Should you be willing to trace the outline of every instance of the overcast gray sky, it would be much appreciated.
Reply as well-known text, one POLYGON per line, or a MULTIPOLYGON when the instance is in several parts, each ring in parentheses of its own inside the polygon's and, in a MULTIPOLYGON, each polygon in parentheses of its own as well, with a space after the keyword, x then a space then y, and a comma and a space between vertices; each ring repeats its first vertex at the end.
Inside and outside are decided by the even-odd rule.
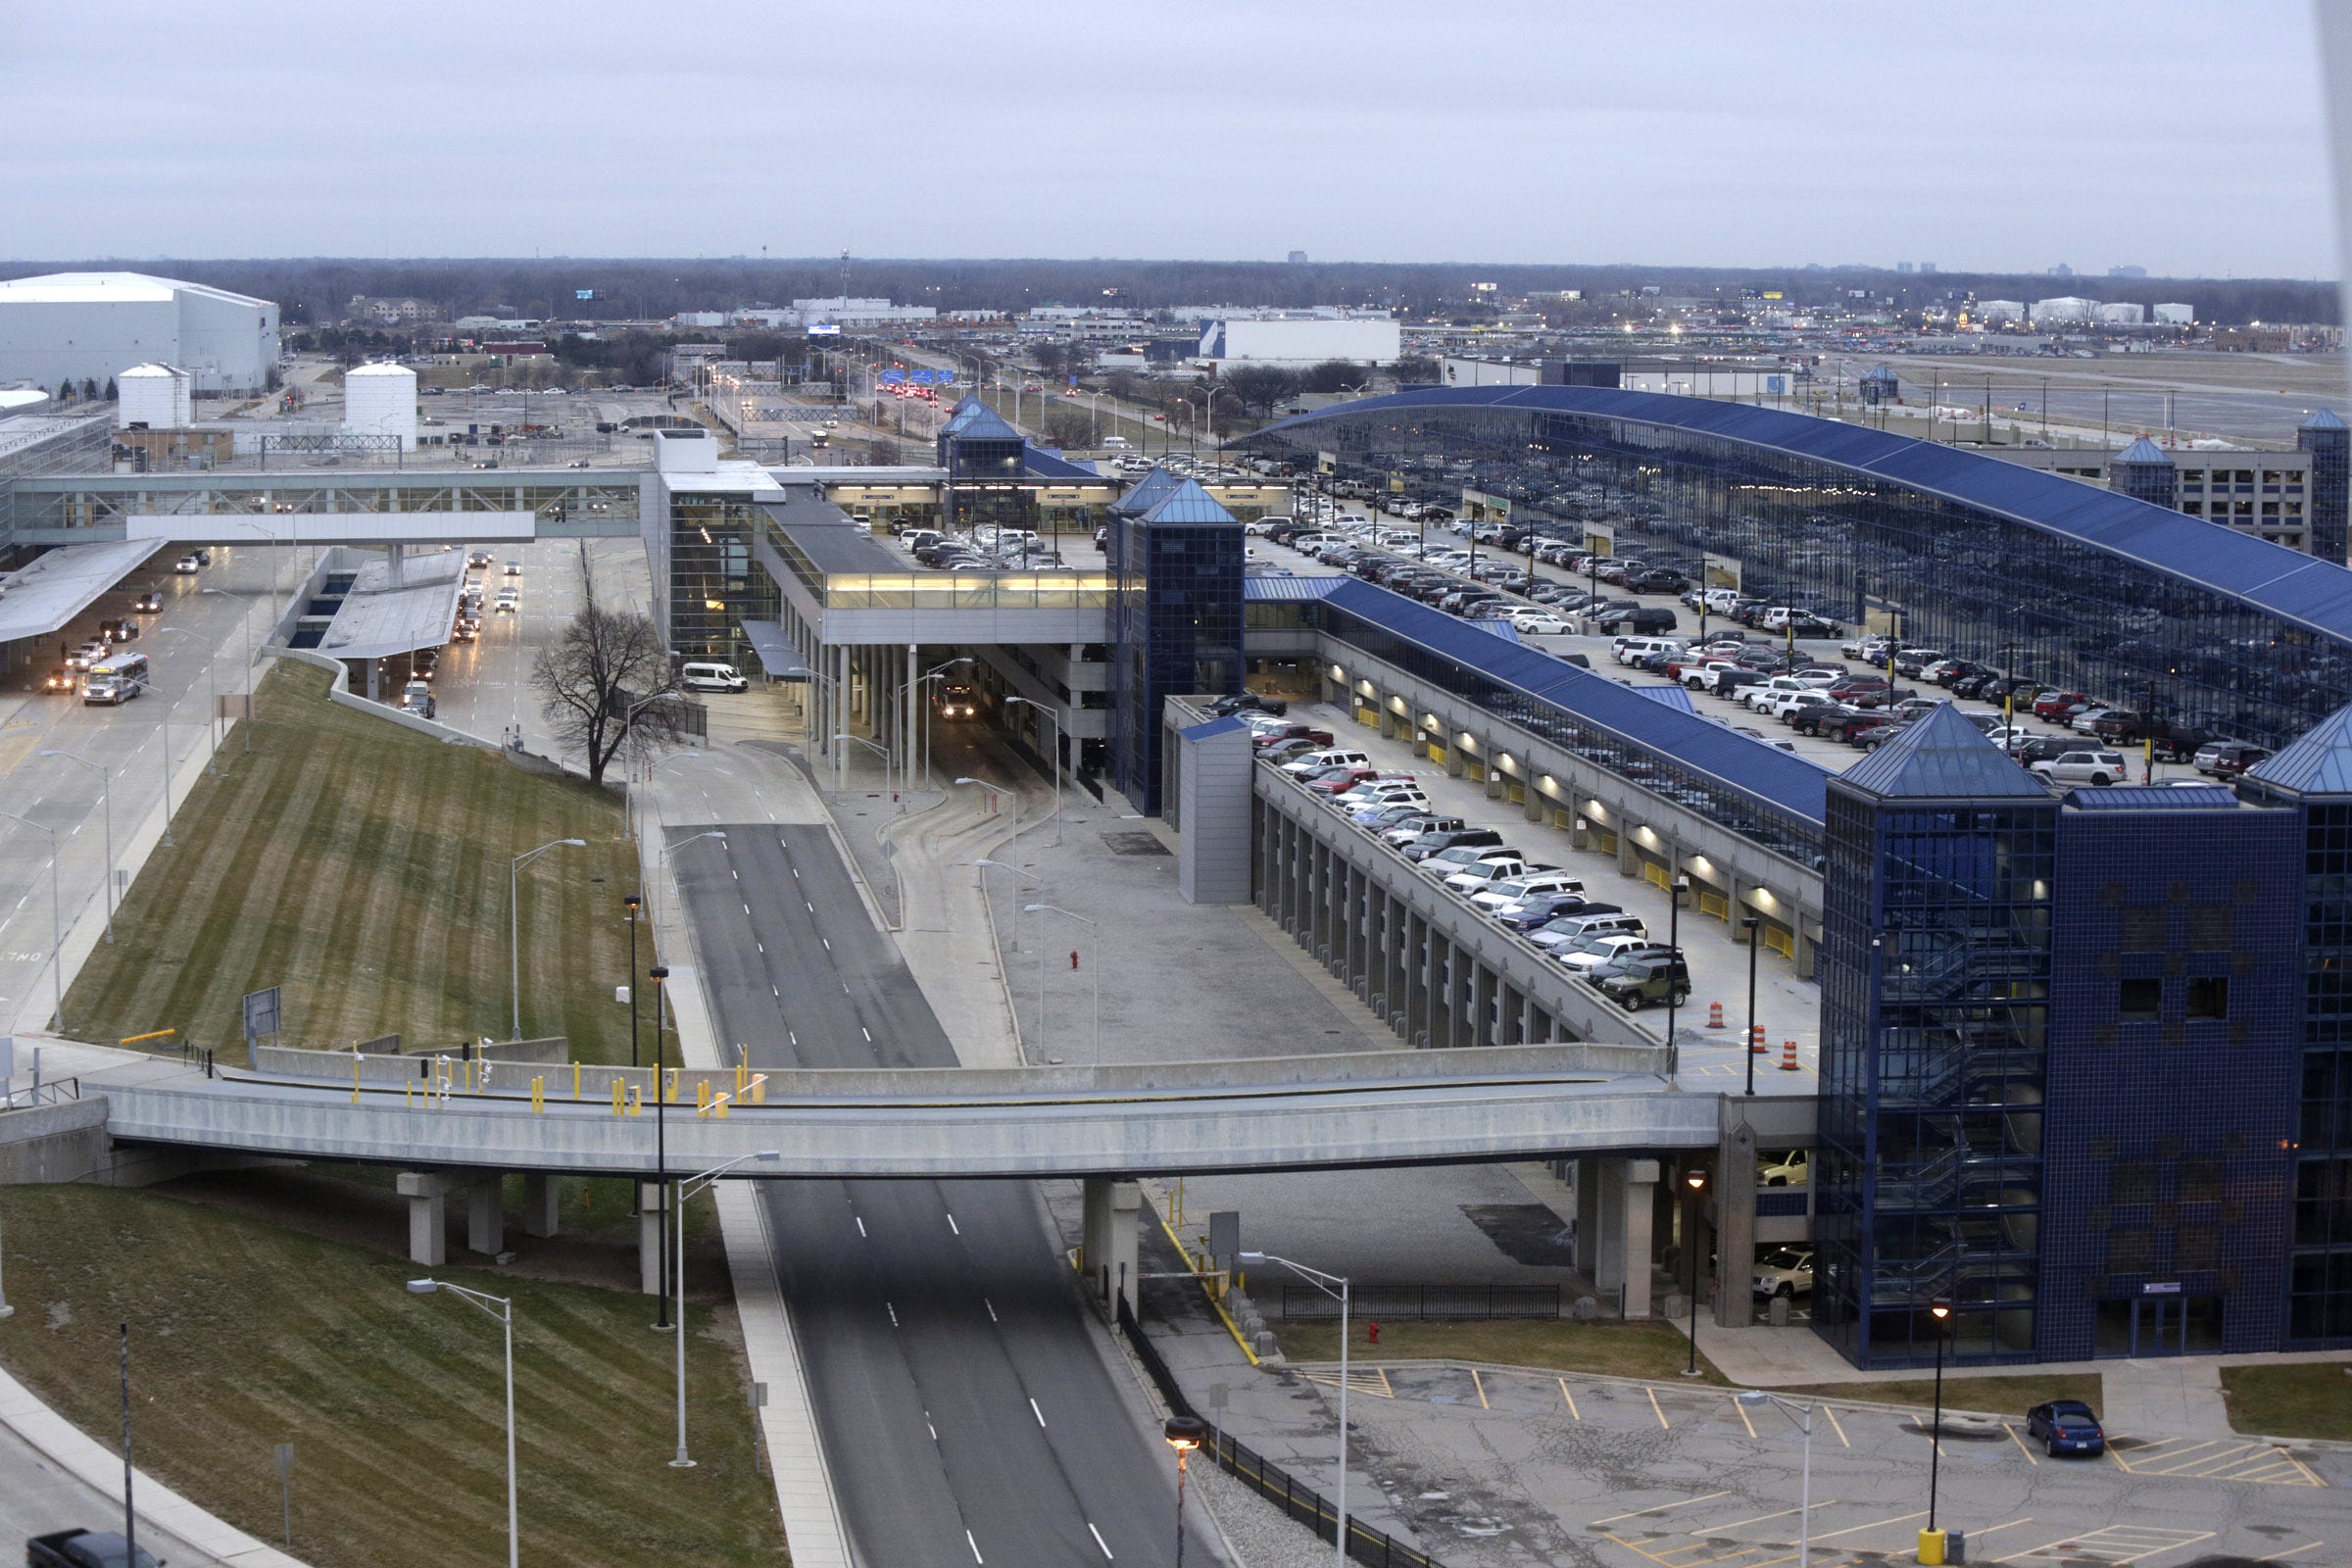
POLYGON ((719 0, 664 5, 636 0, 74 0, 8 7, 0 36, 0 257, 639 255, 1100 256, 1410 261, 1743 264, 1935 261, 1946 270, 2143 267, 2179 274, 2333 275, 2313 27, 2306 0, 1782 1, 1223 0, 1140 5, 1063 0, 719 0))

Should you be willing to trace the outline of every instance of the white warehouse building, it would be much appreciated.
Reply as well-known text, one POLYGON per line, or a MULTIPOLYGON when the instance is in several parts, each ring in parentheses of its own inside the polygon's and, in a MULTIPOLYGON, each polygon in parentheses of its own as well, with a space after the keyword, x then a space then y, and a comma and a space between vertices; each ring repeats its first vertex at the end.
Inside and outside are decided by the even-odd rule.
POLYGON ((197 392, 264 391, 279 357, 279 312, 275 304, 196 283, 126 272, 68 272, 0 281, 0 383, 21 381, 54 390, 64 381, 107 383, 133 367, 153 363, 184 368, 197 392))
POLYGON ((1401 324, 1390 318, 1359 317, 1339 318, 1213 318, 1203 322, 1199 358, 1223 363, 1248 363, 1304 367, 1332 359, 1388 366, 1401 356, 1401 324))

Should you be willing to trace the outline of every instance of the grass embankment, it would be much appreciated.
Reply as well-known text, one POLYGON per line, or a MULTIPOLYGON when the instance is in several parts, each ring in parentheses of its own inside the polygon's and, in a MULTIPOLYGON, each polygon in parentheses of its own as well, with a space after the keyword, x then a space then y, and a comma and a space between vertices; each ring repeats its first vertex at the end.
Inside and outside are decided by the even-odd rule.
MULTIPOLYGON (((1536 1320, 1414 1320, 1382 1322, 1378 1346, 1368 1344, 1359 1321, 1349 1354, 1365 1360, 1457 1360, 1642 1379, 1678 1376, 1689 1362, 1689 1340, 1666 1326, 1653 1323, 1592 1323, 1563 1319, 1536 1320)), ((1295 1361, 1336 1361, 1340 1355, 1337 1324, 1284 1322, 1277 1327, 1278 1342, 1286 1357, 1295 1361)), ((1705 1381, 1721 1385, 1725 1381, 1702 1353, 1698 1362, 1705 1381)))
MULTIPOLYGON (((220 774, 197 785, 173 820, 174 848, 157 848, 118 911, 116 944, 97 948, 68 995, 66 1013, 78 1037, 106 1041, 165 1028, 241 1063, 241 995, 281 984, 285 1045, 348 1050, 355 1041, 398 1033, 409 1050, 510 1035, 509 858, 562 837, 584 838, 586 848, 555 848, 520 871, 521 1024, 524 1037, 565 1035, 580 1060, 629 1060, 629 1012, 612 1000, 628 973, 629 942, 620 898, 637 889, 633 848, 622 842, 618 797, 581 782, 527 773, 487 751, 450 746, 325 701, 327 673, 291 663, 275 667, 259 687, 250 757, 239 743, 221 749, 220 774)), ((652 965, 650 926, 640 928, 639 965, 652 965)))
MULTIPOLYGON (((505 1560, 504 1378, 500 1325, 455 1297, 410 1297, 399 1260, 151 1194, 79 1187, 0 1188, 13 1319, 0 1325, 0 1361, 69 1418, 109 1445, 119 1436, 117 1324, 130 1324, 136 1452, 144 1469, 254 1536, 278 1543, 281 1516, 273 1445, 293 1443, 293 1553, 319 1568, 368 1568, 391 1562, 492 1566, 505 1560)), ((628 1295, 455 1267, 440 1277, 514 1299, 519 1531, 524 1560, 539 1564, 785 1562, 771 1489, 757 1471, 733 1311, 688 1307, 691 1470, 675 1470, 672 1341, 647 1331, 651 1303, 628 1295)))
POLYGON ((2259 1436, 2352 1441, 2352 1368, 2340 1363, 2223 1366, 2219 1374, 2228 1398, 2230 1421, 2236 1431, 2259 1436))

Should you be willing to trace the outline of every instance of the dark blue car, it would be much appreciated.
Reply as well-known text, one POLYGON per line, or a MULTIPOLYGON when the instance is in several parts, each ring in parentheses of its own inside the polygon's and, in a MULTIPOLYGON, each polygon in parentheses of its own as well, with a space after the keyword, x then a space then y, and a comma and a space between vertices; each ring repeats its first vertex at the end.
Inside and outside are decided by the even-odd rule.
POLYGON ((2029 1435, 2042 1442, 2046 1453, 2053 1457, 2069 1453, 2095 1455, 2103 1453, 2105 1446, 2103 1429, 2092 1407, 2080 1400, 2060 1399, 2037 1404, 2027 1413, 2027 1427, 2029 1435))

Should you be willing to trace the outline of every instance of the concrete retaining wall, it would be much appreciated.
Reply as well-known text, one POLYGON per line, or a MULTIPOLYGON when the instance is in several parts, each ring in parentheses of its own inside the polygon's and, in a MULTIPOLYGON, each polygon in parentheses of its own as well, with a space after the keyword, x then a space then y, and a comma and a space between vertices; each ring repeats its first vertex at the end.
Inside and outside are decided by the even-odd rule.
POLYGON ((399 726, 452 744, 471 746, 488 750, 500 750, 494 743, 432 720, 425 719, 389 705, 369 700, 348 691, 348 666, 340 660, 306 649, 273 646, 264 651, 270 655, 331 671, 329 702, 356 710, 399 726))
MULTIPOLYGON (((254 1071, 273 1077, 325 1078, 349 1082, 353 1077, 354 1055, 353 1052, 256 1046, 252 1052, 254 1071)), ((428 1079, 435 1057, 459 1058, 460 1051, 454 1044, 446 1049, 362 1054, 357 1061, 362 1082, 394 1082, 428 1079)), ((493 1043, 490 1047, 475 1046, 474 1054, 497 1064, 538 1067, 562 1063, 568 1055, 568 1040, 563 1036, 535 1040, 493 1043)))
POLYGON ((109 1103, 102 1096, 0 1112, 0 1185, 63 1183, 87 1179, 109 1163, 110 1139, 106 1130, 109 1103))

